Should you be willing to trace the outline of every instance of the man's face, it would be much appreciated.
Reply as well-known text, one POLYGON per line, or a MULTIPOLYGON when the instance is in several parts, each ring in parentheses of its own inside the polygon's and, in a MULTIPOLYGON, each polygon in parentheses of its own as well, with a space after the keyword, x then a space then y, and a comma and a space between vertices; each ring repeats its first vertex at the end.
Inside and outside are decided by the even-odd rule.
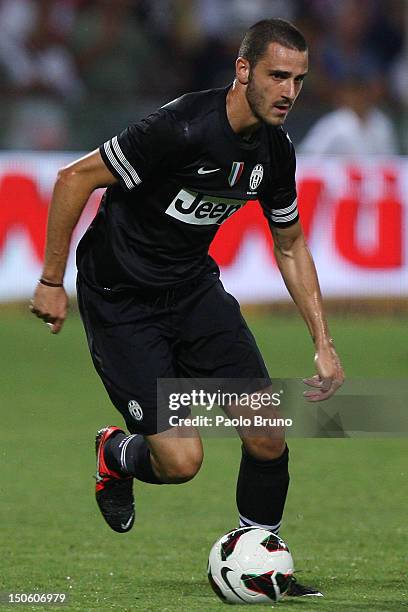
POLYGON ((270 43, 264 55, 253 68, 249 68, 248 82, 246 90, 247 101, 253 114, 257 119, 274 126, 282 125, 301 90, 304 78, 308 70, 308 53, 284 47, 277 43, 270 43))

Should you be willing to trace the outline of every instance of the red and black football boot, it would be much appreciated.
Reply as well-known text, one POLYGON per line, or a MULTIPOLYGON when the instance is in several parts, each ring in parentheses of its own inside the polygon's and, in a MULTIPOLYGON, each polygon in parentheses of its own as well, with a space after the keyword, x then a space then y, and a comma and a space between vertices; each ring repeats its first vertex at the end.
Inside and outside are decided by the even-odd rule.
POLYGON ((97 433, 95 441, 96 454, 97 458, 96 469, 96 500, 100 510, 105 520, 114 531, 121 533, 126 533, 132 528, 135 518, 133 487, 133 476, 125 476, 110 469, 106 464, 104 457, 104 449, 106 441, 116 432, 120 432, 125 433, 119 428, 114 426, 110 426, 100 429, 97 433))
POLYGON ((303 585, 297 581, 297 580, 293 575, 292 577, 289 586, 286 592, 285 591, 285 596, 296 597, 324 597, 323 593, 311 587, 303 585))

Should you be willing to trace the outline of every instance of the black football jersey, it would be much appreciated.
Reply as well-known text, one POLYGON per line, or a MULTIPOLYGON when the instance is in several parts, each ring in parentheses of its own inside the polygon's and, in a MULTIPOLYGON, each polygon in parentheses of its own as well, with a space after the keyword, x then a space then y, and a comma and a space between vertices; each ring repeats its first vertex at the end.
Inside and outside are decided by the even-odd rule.
POLYGON ((207 252, 219 227, 250 200, 259 200, 265 215, 271 225, 286 227, 298 221, 295 178, 295 155, 292 143, 282 128, 263 125, 247 141, 232 130, 226 114, 226 97, 229 87, 187 94, 168 104, 142 121, 132 125, 100 147, 101 157, 118 182, 106 189, 97 215, 78 246, 77 263, 79 272, 88 283, 96 288, 113 291, 131 288, 159 290, 184 284, 210 270, 217 270, 216 265, 207 252))

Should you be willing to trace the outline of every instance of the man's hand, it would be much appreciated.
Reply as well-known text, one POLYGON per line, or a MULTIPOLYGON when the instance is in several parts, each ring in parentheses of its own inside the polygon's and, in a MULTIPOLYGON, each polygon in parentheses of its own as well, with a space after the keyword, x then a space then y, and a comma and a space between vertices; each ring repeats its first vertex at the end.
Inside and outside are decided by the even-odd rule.
POLYGON ((315 363, 318 374, 310 378, 303 379, 304 384, 314 388, 313 390, 305 391, 303 395, 309 402, 315 402, 325 400, 332 396, 335 392, 344 382, 344 373, 332 341, 330 341, 317 347, 315 355, 315 363))
POLYGON ((32 300, 30 306, 31 312, 50 326, 51 333, 55 334, 59 333, 67 316, 68 302, 68 297, 63 287, 49 287, 38 283, 32 300))

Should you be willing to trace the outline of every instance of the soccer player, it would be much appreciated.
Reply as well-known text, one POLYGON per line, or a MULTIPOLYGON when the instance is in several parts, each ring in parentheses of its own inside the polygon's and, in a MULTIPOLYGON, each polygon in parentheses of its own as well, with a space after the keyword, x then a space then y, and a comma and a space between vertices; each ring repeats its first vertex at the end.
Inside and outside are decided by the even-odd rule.
MULTIPOLYGON (((217 265, 207 251, 220 225, 249 200, 258 199, 271 229, 278 266, 289 291, 307 325, 315 346, 316 375, 304 381, 311 387, 305 394, 311 402, 328 399, 343 382, 343 373, 325 319, 315 267, 301 230, 296 199, 294 148, 282 125, 300 92, 308 69, 308 48, 303 36, 292 24, 275 18, 256 23, 245 35, 239 51, 234 82, 228 87, 183 95, 140 122, 133 124, 95 151, 62 169, 56 182, 49 215, 46 252, 42 276, 36 288, 31 307, 32 312, 51 326, 52 333, 59 333, 66 317, 68 297, 62 285, 72 232, 89 197, 96 188, 107 187, 97 215, 77 248, 78 301, 93 362, 115 407, 121 412, 130 435, 115 425, 101 429, 96 436, 97 466, 96 500, 106 521, 117 532, 129 532, 134 522, 133 478, 154 484, 187 482, 199 471, 203 455, 199 431, 187 425, 171 427, 159 414, 156 385, 159 378, 195 377, 200 378, 269 380, 267 369, 235 299, 222 288, 217 265)), ((280 526, 289 482, 288 449, 282 436, 247 436, 239 430, 243 444, 237 487, 237 503, 241 526, 259 525, 277 532, 280 526)), ((292 582, 291 595, 319 595, 318 591, 292 582)))

